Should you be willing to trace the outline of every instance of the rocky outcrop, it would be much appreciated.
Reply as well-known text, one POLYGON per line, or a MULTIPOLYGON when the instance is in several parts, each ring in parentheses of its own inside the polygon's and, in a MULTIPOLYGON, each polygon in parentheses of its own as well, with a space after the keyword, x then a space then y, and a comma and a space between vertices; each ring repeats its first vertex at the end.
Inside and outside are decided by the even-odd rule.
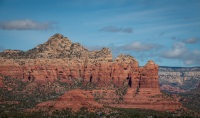
POLYGON ((6 59, 61 59, 65 58, 70 59, 77 59, 93 61, 112 61, 112 55, 111 51, 107 48, 103 48, 102 50, 98 51, 90 51, 78 43, 74 43, 72 42, 66 37, 60 34, 56 34, 54 35, 48 39, 48 41, 43 44, 41 44, 32 49, 25 52, 24 51, 14 50, 6 50, 0 53, 0 57, 2 57, 6 59))
POLYGON ((112 104, 111 106, 127 108, 142 108, 158 110, 163 111, 169 110, 167 111, 173 111, 178 109, 181 108, 181 104, 178 101, 177 97, 175 96, 168 97, 168 96, 160 92, 159 84, 158 79, 158 65, 157 65, 152 61, 150 60, 144 67, 140 67, 139 70, 139 77, 136 82, 138 83, 136 87, 128 89, 127 92, 124 97, 123 96, 124 102, 121 104, 112 104))
POLYGON ((133 76, 129 79, 133 79, 132 78, 134 79, 130 81, 134 84, 133 85, 130 89, 128 89, 126 96, 125 94, 125 98, 129 99, 130 97, 131 99, 135 96, 139 94, 144 94, 145 96, 149 94, 152 95, 161 94, 160 92, 158 80, 158 65, 157 65, 152 61, 148 61, 148 62, 144 67, 140 67, 139 69, 139 73, 138 73, 137 77, 133 77, 133 76))
POLYGON ((141 88, 154 88, 159 89, 158 78, 158 65, 157 65, 151 60, 140 70, 142 70, 141 73, 141 81, 140 79, 141 88), (143 84, 145 83, 150 83, 148 84, 143 84))
MULTIPOLYGON (((130 108, 147 108, 159 110, 173 110, 177 109, 181 107, 180 103, 175 100, 172 102, 168 98, 164 99, 162 93, 160 92, 158 80, 158 66, 154 62, 150 60, 144 67, 139 67, 138 61, 135 58, 128 55, 120 55, 114 60, 112 60, 112 55, 110 49, 104 48, 99 51, 89 51, 78 43, 73 43, 67 38, 59 34, 54 34, 47 42, 36 47, 28 51, 24 52, 20 51, 16 51, 12 52, 8 51, 0 53, 1 58, 0 61, 0 75, 4 76, 8 76, 14 78, 20 78, 24 81, 28 81, 33 82, 40 84, 52 83, 58 80, 62 82, 73 86, 76 80, 81 80, 84 85, 93 84, 97 87, 97 90, 91 90, 93 96, 98 94, 101 96, 108 96, 103 99, 99 102, 110 106, 130 108), (127 88, 122 92, 118 92, 121 94, 116 94, 115 90, 111 89, 115 87, 116 88, 127 88), (122 99, 122 101, 112 103, 113 99, 122 99)), ((72 91, 63 96, 60 99, 61 102, 52 102, 42 103, 38 106, 42 107, 47 105, 48 107, 52 106, 56 108, 64 108, 68 107, 74 103, 82 98, 78 99, 81 95, 85 101, 92 99, 92 95, 88 98, 82 96, 82 93, 88 94, 88 91, 72 91), (72 98, 79 96, 75 101, 69 102, 72 98), (66 103, 66 107, 65 105, 62 107, 61 103, 66 103), (70 96, 68 99, 67 95, 69 94, 70 96)), ((82 101, 80 104, 83 105, 82 101)))
POLYGON ((73 109, 71 110, 76 112, 82 108, 86 108, 90 111, 94 111, 103 108, 103 105, 95 101, 93 96, 92 95, 89 91, 85 91, 80 89, 74 89, 76 90, 69 91, 67 92, 63 95, 58 98, 58 99, 50 101, 44 102, 43 102, 39 104, 35 107, 36 111, 38 109, 47 109, 51 108, 60 110, 68 108, 73 109))

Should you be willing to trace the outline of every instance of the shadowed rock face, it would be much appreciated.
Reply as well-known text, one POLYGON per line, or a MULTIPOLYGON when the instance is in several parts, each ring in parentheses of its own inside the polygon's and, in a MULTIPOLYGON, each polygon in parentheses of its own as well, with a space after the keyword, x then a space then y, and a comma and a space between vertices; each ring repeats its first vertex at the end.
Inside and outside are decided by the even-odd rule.
MULTIPOLYGON (((111 52, 108 48, 104 48, 99 51, 89 51, 78 43, 73 43, 67 38, 59 34, 55 34, 45 43, 25 52, 19 51, 14 51, 8 50, 0 53, 0 75, 5 76, 9 76, 13 78, 21 78, 25 81, 33 81, 39 84, 45 84, 49 82, 51 83, 58 79, 64 83, 73 84, 75 79, 82 79, 83 84, 92 83, 101 88, 105 90, 112 84, 118 87, 128 86, 128 89, 123 97, 124 101, 120 104, 113 104, 110 97, 103 101, 99 101, 103 104, 106 104, 112 106, 118 107, 133 108, 146 108, 158 110, 174 110, 180 108, 181 106, 176 100, 172 102, 163 98, 162 94, 160 92, 158 81, 158 66, 153 61, 149 61, 144 67, 139 67, 138 61, 134 58, 128 55, 120 55, 113 61, 111 52), (168 106, 171 105, 172 107, 168 106)), ((115 96, 113 90, 110 91, 112 92, 108 92, 111 96, 115 96)), ((1 85, 1 78, 0 80, 0 87, 1 85)), ((94 91, 91 92, 95 93, 94 91)))

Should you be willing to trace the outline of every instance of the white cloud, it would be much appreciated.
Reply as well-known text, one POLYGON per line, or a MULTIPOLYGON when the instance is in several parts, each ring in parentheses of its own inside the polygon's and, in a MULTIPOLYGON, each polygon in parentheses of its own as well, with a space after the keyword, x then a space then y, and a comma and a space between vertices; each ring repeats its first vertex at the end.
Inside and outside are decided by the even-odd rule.
POLYGON ((190 65, 196 65, 200 64, 200 50, 190 50, 187 48, 186 48, 184 43, 182 42, 177 42, 179 43, 175 43, 172 47, 172 49, 166 51, 162 51, 160 55, 161 57, 171 59, 177 59, 181 60, 184 64, 189 66, 190 65))
POLYGON ((186 54, 184 58, 183 59, 184 64, 187 65, 197 65, 195 64, 199 65, 200 63, 200 50, 193 50, 195 51, 190 51, 186 52, 186 54))
POLYGON ((121 47, 126 50, 142 51, 148 51, 154 49, 160 49, 162 46, 158 44, 148 43, 134 42, 132 43, 121 47))
POLYGON ((10 21, 0 22, 0 29, 5 30, 45 30, 52 29, 53 27, 53 23, 47 22, 37 22, 29 19, 25 19, 23 20, 14 20, 10 21))
POLYGON ((181 57, 185 54, 186 51, 187 53, 187 49, 185 48, 185 44, 181 42, 177 42, 179 43, 175 43, 172 48, 172 49, 165 51, 164 50, 161 54, 162 57, 167 58, 173 58, 177 59, 181 57))

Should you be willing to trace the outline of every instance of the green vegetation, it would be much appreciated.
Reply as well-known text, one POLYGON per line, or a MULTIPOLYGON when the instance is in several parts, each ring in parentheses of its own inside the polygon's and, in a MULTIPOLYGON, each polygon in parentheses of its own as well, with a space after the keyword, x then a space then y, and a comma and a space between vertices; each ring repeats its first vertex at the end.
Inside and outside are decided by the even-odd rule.
MULTIPOLYGON (((108 118, 133 118, 131 117, 142 118, 171 117, 190 118, 192 116, 196 115, 195 112, 175 111, 177 112, 161 112, 150 110, 137 109, 133 109, 115 108, 107 107, 99 111, 94 112, 90 112, 85 108, 80 109, 80 111, 74 113, 69 109, 65 109, 60 111, 56 110, 52 111, 52 109, 45 111, 41 111, 29 112, 25 111, 34 107, 39 103, 49 100, 55 99, 62 95, 67 91, 72 90, 78 88, 85 90, 92 90, 97 89, 95 90, 101 89, 93 83, 87 82, 89 83, 84 83, 82 79, 74 79, 75 81, 73 83, 69 84, 61 82, 59 79, 52 83, 48 83, 44 85, 39 85, 33 81, 25 81, 22 79, 15 79, 7 77, 3 77, 3 82, 5 86, 4 88, 0 88, 0 118, 9 118, 13 117, 18 118, 38 118, 40 117, 45 118, 49 117, 54 118, 62 117, 79 118, 93 118, 97 117, 108 118)), ((114 90, 114 93, 107 93, 104 91, 101 93, 96 92, 94 96, 96 101, 100 101, 107 98, 108 96, 113 98, 113 102, 123 102, 123 95, 126 93, 127 87, 125 82, 124 85, 120 87, 118 87, 112 84, 110 86, 110 90, 114 90), (116 95, 117 96, 112 96, 112 94, 116 95)), ((194 97, 194 93, 182 95, 182 97, 190 101, 185 101, 182 99, 184 105, 199 112, 200 106, 199 100, 200 94, 197 90, 194 97)), ((170 96, 170 94, 165 94, 165 96, 170 96)))
POLYGON ((127 82, 125 81, 124 81, 122 86, 120 87, 114 86, 116 91, 116 94, 122 97, 123 96, 125 95, 128 88, 129 87, 127 82))
POLYGON ((188 114, 179 114, 175 112, 163 112, 151 110, 139 109, 122 108, 121 108, 115 108, 113 109, 117 112, 112 112, 109 114, 108 114, 110 117, 107 118, 111 118, 111 116, 112 116, 120 118, 180 118, 178 117, 183 118, 192 118, 192 116, 188 114))
POLYGON ((138 109, 131 109, 117 108, 113 108, 109 107, 107 112, 103 111, 90 112, 85 108, 80 109, 78 112, 73 112, 69 109, 64 109, 60 111, 59 110, 51 111, 50 110, 46 111, 27 112, 4 112, 0 114, 0 117, 3 118, 8 118, 12 117, 19 118, 195 118, 195 117, 185 113, 186 114, 181 114, 183 115, 173 112, 162 112, 150 110, 138 109))
POLYGON ((182 102, 185 107, 200 113, 200 89, 195 89, 197 90, 192 90, 192 91, 180 94, 181 98, 182 97, 180 101, 182 102))
MULTIPOLYGON (((41 102, 49 100, 54 99, 63 94, 62 89, 59 91, 55 91, 56 89, 56 83, 52 84, 42 85, 39 87, 36 83, 27 81, 28 82, 23 82, 22 79, 15 79, 7 77, 4 77, 3 82, 5 86, 5 88, 0 88, 0 99, 2 102, 1 106, 0 107, 1 111, 15 111, 23 110, 28 108, 32 108, 37 104, 41 102)), ((0 113, 1 115, 1 112, 0 113)))

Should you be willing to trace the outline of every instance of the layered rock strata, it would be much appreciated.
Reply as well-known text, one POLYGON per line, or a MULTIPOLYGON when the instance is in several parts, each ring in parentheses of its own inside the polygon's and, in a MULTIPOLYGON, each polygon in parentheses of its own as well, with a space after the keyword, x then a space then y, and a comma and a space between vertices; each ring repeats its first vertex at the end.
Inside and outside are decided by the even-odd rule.
MULTIPOLYGON (((6 50, 0 54, 0 76, 8 76, 14 78, 20 78, 24 81, 33 81, 39 84, 51 83, 57 80, 70 85, 74 85, 74 80, 81 79, 85 85, 89 83, 92 83, 102 90, 91 90, 91 94, 94 96, 95 92, 100 93, 103 89, 105 94, 109 94, 106 100, 100 100, 100 103, 105 104, 110 106, 130 108, 148 108, 158 110, 175 110, 181 107, 180 103, 175 100, 172 102, 168 99, 164 98, 162 93, 160 92, 158 80, 158 66, 153 61, 149 61, 144 67, 139 67, 138 61, 134 58, 128 55, 120 55, 114 60, 112 60, 112 55, 110 49, 104 48, 99 51, 89 51, 78 43, 73 43, 67 38, 59 34, 56 34, 50 38, 47 42, 25 52, 21 51, 6 50), (125 86, 129 87, 125 94, 122 98, 122 102, 118 103, 113 103, 111 98, 116 96, 114 90, 109 90, 110 84, 119 88, 125 86), (110 95, 112 97, 108 97, 110 95)), ((65 101, 70 99, 61 99, 65 101)), ((49 106, 57 106, 53 103, 54 105, 49 106)))

